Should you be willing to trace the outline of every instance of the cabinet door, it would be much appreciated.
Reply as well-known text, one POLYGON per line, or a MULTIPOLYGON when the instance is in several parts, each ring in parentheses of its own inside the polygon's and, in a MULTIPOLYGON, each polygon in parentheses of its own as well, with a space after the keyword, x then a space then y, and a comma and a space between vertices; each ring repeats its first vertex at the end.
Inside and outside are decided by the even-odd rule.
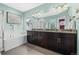
POLYGON ((27 31, 27 41, 30 43, 32 43, 33 39, 32 38, 32 32, 31 31, 27 31))
POLYGON ((76 52, 76 38, 75 34, 66 34, 66 33, 62 35, 61 40, 61 46, 62 48, 61 51, 62 49, 61 53, 66 54, 75 54, 76 52), (63 35, 64 35, 64 36, 63 37, 63 35))
POLYGON ((44 45, 43 41, 44 37, 43 39, 44 35, 44 33, 42 32, 38 32, 38 35, 35 36, 38 36, 37 42, 39 46, 43 46, 44 45))
POLYGON ((49 33, 48 36, 48 48, 52 50, 57 51, 57 39, 58 33, 49 33))
POLYGON ((34 31, 28 31, 27 34, 27 39, 29 43, 38 44, 36 45, 40 44, 38 42, 38 32, 34 31))
POLYGON ((32 34, 32 41, 33 43, 38 45, 39 44, 38 41, 38 34, 40 34, 36 31, 33 31, 32 34))
POLYGON ((47 34, 48 33, 44 32, 40 34, 42 34, 41 38, 42 36, 41 41, 41 45, 46 48, 48 48, 47 44, 48 40, 47 34))
POLYGON ((59 33, 59 36, 57 38, 57 52, 64 54, 65 52, 64 43, 64 39, 66 38, 62 37, 65 35, 63 33, 59 33))

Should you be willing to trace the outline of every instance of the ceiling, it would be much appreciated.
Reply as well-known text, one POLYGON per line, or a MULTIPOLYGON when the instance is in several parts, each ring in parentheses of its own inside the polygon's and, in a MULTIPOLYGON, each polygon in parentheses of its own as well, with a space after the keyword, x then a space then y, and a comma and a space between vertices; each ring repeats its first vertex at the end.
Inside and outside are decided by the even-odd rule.
POLYGON ((22 12, 24 12, 36 7, 43 4, 44 3, 3 3, 6 5, 13 8, 18 10, 22 12))

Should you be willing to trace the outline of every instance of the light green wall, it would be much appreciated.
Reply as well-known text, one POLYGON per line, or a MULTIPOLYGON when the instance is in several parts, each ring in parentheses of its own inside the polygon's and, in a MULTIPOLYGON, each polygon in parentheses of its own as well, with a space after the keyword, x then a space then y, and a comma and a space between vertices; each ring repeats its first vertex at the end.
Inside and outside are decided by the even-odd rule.
MULTIPOLYGON (((33 13, 36 12, 43 12, 43 13, 47 12, 50 8, 59 6, 60 5, 62 4, 60 3, 46 3, 44 4, 30 10, 26 12, 24 12, 24 23, 27 18, 31 18, 33 13)), ((44 19, 46 20, 44 21, 51 23, 52 24, 56 24, 54 25, 58 24, 56 23, 58 19, 59 18, 63 16, 66 16, 66 18, 70 17, 69 16, 69 12, 68 14, 69 9, 57 15, 52 16, 43 18, 44 19)), ((68 19, 66 19, 66 21, 70 20, 68 19)), ((25 22, 24 25, 25 26, 26 26, 25 22)), ((31 19, 34 20, 34 19, 35 18, 31 19)), ((65 23, 67 24, 67 22, 65 23)), ((25 29, 26 29, 26 28, 25 27, 25 29)))
POLYGON ((3 11, 2 15, 3 13, 3 26, 5 31, 14 31, 14 25, 16 27, 15 30, 15 31, 19 31, 22 32, 23 30, 23 13, 22 12, 12 8, 0 3, 0 11, 3 11), (6 12, 14 13, 15 14, 21 16, 21 23, 17 25, 15 23, 12 27, 11 24, 9 24, 5 21, 7 20, 6 17, 6 12))
POLYGON ((56 7, 59 5, 61 5, 61 3, 46 3, 44 4, 43 4, 37 7, 25 12, 23 12, 25 17, 27 16, 28 17, 32 15, 32 13, 37 12, 47 12, 49 8, 56 7))

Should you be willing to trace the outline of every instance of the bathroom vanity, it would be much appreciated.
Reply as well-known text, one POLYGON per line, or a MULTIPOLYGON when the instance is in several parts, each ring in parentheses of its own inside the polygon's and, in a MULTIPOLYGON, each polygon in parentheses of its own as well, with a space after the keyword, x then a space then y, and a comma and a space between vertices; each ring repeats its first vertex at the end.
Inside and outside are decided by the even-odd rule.
POLYGON ((50 50, 63 54, 68 55, 73 55, 77 54, 77 34, 76 30, 53 30, 49 29, 45 30, 40 29, 38 30, 28 30, 27 33, 27 39, 29 43, 37 45, 50 50))

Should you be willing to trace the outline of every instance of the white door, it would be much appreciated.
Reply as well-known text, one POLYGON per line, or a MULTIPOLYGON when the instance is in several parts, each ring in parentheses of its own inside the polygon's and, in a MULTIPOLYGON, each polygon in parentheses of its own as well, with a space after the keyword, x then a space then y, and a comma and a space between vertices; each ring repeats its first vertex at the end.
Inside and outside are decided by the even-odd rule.
POLYGON ((2 12, 0 10, 0 51, 4 50, 3 49, 2 46, 3 48, 2 44, 3 46, 2 41, 2 40, 3 34, 2 36, 3 31, 2 27, 3 29, 2 22, 2 12))

